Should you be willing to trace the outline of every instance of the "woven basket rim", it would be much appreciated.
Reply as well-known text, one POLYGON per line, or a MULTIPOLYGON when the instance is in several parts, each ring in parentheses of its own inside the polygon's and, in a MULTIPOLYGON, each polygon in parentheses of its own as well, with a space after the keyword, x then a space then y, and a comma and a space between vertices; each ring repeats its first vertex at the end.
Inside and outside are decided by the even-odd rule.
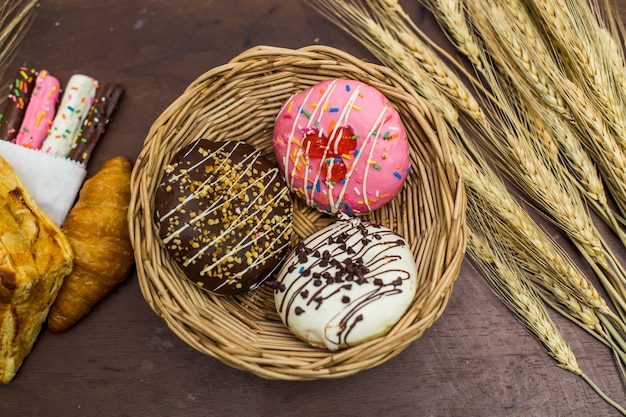
MULTIPOLYGON (((466 241, 465 216, 466 199, 458 164, 442 118, 399 76, 389 68, 362 60, 336 48, 320 45, 312 45, 297 50, 263 45, 250 48, 224 64, 213 68, 198 77, 162 113, 152 124, 133 168, 131 179, 132 195, 128 218, 141 292, 150 307, 178 337, 197 350, 234 368, 247 371, 264 378, 286 380, 307 380, 345 377, 381 364, 396 356, 417 339, 441 316, 447 304, 464 257, 466 241), (315 350, 289 333, 269 307, 270 290, 262 288, 243 296, 221 297, 203 292, 180 276, 180 272, 160 245, 152 221, 153 196, 164 166, 178 149, 193 140, 206 136, 214 140, 241 139, 267 151, 267 139, 271 137, 271 125, 281 104, 292 94, 327 78, 350 78, 365 82, 380 90, 400 113, 410 138, 413 173, 395 200, 365 218, 392 228, 407 239, 420 268, 420 286, 412 306, 388 335, 336 352, 315 350)), ((329 217, 305 206, 294 196, 294 235, 301 239, 331 221, 329 217)))

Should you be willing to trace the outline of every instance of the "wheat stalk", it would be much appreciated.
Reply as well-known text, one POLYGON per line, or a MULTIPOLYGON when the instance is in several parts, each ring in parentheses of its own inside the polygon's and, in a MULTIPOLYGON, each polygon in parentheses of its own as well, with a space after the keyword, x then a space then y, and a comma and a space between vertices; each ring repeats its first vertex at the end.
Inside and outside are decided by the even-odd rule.
MULTIPOLYGON (((508 0, 498 4, 507 4, 506 8, 488 2, 468 1, 472 11, 472 18, 479 29, 484 40, 485 48, 489 48, 491 59, 497 66, 504 78, 511 78, 510 91, 519 95, 536 109, 536 114, 545 119, 545 124, 551 127, 552 133, 559 144, 564 162, 579 183, 580 189, 599 215, 614 231, 622 241, 626 243, 626 237, 618 223, 618 217, 608 205, 608 198, 598 176, 598 171, 589 154, 582 144, 586 142, 591 147, 596 158, 605 158, 608 154, 616 162, 602 165, 605 177, 615 179, 608 184, 612 194, 623 208, 626 201, 626 190, 623 174, 625 166, 619 167, 626 161, 620 151, 608 135, 607 129, 599 122, 599 117, 575 85, 567 96, 571 100, 567 103, 560 92, 559 81, 562 77, 555 71, 547 72, 544 68, 557 68, 558 64, 551 59, 550 53, 530 22, 530 17, 521 4, 515 0, 508 0), (593 132, 606 139, 599 140, 589 136, 589 130, 580 126, 591 126, 593 132), (570 103, 576 108, 589 109, 588 111, 578 110, 571 112, 570 103), (601 147, 597 144, 604 140, 607 146, 601 147), (553 116, 552 111, 561 116, 560 120, 553 116)), ((568 80, 562 80, 561 85, 568 85, 568 80)))
MULTIPOLYGON (((598 33, 602 30, 594 16, 594 13, 586 2, 577 1, 563 2, 557 2, 546 0, 533 0, 528 2, 542 23, 542 28, 555 46, 554 51, 559 54, 561 61, 569 65, 564 65, 565 70, 569 72, 573 80, 577 80, 579 85, 585 88, 585 92, 589 97, 593 97, 592 101, 609 126, 614 130, 622 147, 626 142, 626 112, 623 105, 624 101, 620 98, 621 92, 614 87, 615 71, 623 72, 623 65, 619 68, 615 68, 610 65, 611 61, 605 58, 606 46, 597 41, 604 38, 598 33)), ((609 52, 615 55, 615 49, 609 52)))
POLYGON ((485 221, 484 217, 468 216, 468 250, 478 268, 496 295, 518 319, 544 348, 549 355, 555 359, 557 366, 572 372, 585 380, 599 396, 625 416, 626 410, 606 395, 580 368, 573 352, 550 317, 544 305, 523 271, 516 265, 510 261, 510 257, 506 255, 506 249, 498 244, 498 235, 485 221))
POLYGON ((468 155, 461 153, 459 155, 461 168, 467 193, 469 212, 473 209, 487 216, 497 218, 509 230, 511 235, 510 239, 518 244, 510 246, 517 252, 517 256, 529 263, 535 265, 535 270, 540 270, 544 272, 537 275, 538 282, 546 291, 557 294, 554 298, 562 298, 567 306, 567 298, 564 293, 576 299, 582 304, 616 321, 620 328, 624 329, 624 323, 613 314, 602 297, 580 270, 553 241, 532 219, 528 213, 512 198, 501 181, 490 171, 470 162, 468 155))
MULTIPOLYGON (((602 268, 601 274, 609 279, 603 281, 613 300, 622 311, 624 305, 623 270, 595 227, 591 219, 569 184, 570 179, 561 175, 555 161, 545 160, 545 154, 537 146, 551 141, 546 141, 546 130, 537 129, 536 119, 530 118, 527 122, 518 120, 517 116, 526 114, 529 109, 523 109, 519 106, 504 108, 511 99, 499 85, 499 79, 486 65, 484 73, 498 101, 499 112, 496 117, 503 128, 499 140, 485 135, 477 135, 484 138, 483 143, 495 155, 500 158, 502 168, 517 185, 536 203, 540 204, 540 209, 550 218, 570 237, 592 264, 602 268), (517 163, 511 164, 511 159, 517 163)), ((582 187, 589 190, 588 197, 598 196, 597 203, 602 205, 599 211, 610 218, 609 224, 618 231, 621 231, 607 204, 605 195, 597 194, 599 182, 591 170, 592 165, 590 161, 581 159, 584 155, 567 136, 560 136, 563 140, 559 143, 573 153, 565 153, 570 159, 570 163, 577 168, 579 175, 585 175, 583 183, 594 188, 582 187)), ((510 43, 510 49, 519 53, 513 55, 518 57, 529 78, 546 95, 556 97, 546 80, 528 58, 529 52, 519 52, 523 48, 521 40, 515 43, 516 38, 508 33, 500 33, 500 39, 510 43)), ((472 6, 471 10, 477 26, 484 26, 485 18, 481 19, 481 8, 472 6)), ((524 26, 527 19, 518 9, 515 14, 520 26, 524 26)), ((492 25, 497 25, 506 20, 501 13, 491 19, 492 25)), ((495 44, 496 40, 489 42, 488 30, 481 33, 487 43, 495 44)), ((535 43, 530 39, 531 49, 535 50, 535 43)), ((561 100, 552 99, 553 106, 561 100)))
MULTIPOLYGON (((461 5, 451 7, 448 0, 422 0, 424 4, 431 10, 462 53, 472 52, 467 57, 471 63, 480 63, 476 68, 480 70, 489 67, 491 63, 496 63, 505 75, 512 78, 511 86, 528 84, 530 88, 521 87, 514 90, 523 95, 546 121, 559 145, 563 164, 568 167, 581 192, 597 213, 626 245, 626 236, 619 224, 621 220, 609 206, 607 194, 599 177, 597 168, 581 144, 583 140, 594 141, 588 135, 589 129, 575 127, 589 125, 602 137, 606 137, 606 130, 604 126, 596 122, 599 118, 594 112, 579 112, 588 122, 566 124, 564 120, 575 120, 563 98, 553 84, 553 80, 557 79, 554 74, 545 74, 542 68, 547 65, 556 67, 538 34, 531 24, 531 18, 523 6, 515 0, 505 0, 500 3, 468 1, 464 8, 470 9, 461 16, 459 12, 461 5), (469 25, 459 20, 468 13, 485 42, 491 49, 491 57, 487 58, 482 51, 483 47, 474 40, 476 36, 468 35, 469 25), (542 55, 544 65, 538 65, 531 58, 531 54, 542 55), (554 117, 550 109, 562 116, 562 120, 554 117), (540 101, 529 95, 528 91, 534 91, 540 101), (506 4, 506 14, 502 5, 506 4), (510 29, 513 24, 516 30, 510 29), (499 29, 493 34, 494 29, 499 29)), ((618 151, 612 155, 610 151, 616 145, 608 138, 607 143, 602 149, 595 146, 595 142, 590 142, 600 155, 611 155, 615 163, 605 164, 605 176, 614 179, 608 185, 623 207, 625 188, 620 173, 619 163, 622 159, 618 151)), ((589 104, 585 105, 579 92, 572 100, 575 104, 591 108, 589 104)), ((394 10, 399 7, 394 3, 394 10)))
MULTIPOLYGON (((540 244, 529 244, 528 238, 511 227, 510 223, 500 217, 497 211, 492 209, 491 204, 478 196, 470 196, 468 200, 468 212, 487 219, 493 234, 500 244, 508 249, 510 255, 525 272, 529 280, 541 289, 540 297, 557 311, 615 351, 619 361, 626 359, 626 344, 621 339, 613 340, 613 326, 603 318, 609 319, 623 329, 623 324, 608 308, 593 286, 565 253, 559 247, 555 246, 542 234, 534 233, 536 238, 545 241, 540 244), (553 254, 550 258, 542 254, 542 250, 553 254)), ((519 223, 528 223, 528 219, 519 223)))
POLYGON ((472 220, 474 216, 468 216, 468 250, 474 262, 483 273, 493 291, 516 316, 528 330, 532 332, 548 352, 557 362, 558 366, 580 375, 582 372, 579 367, 573 353, 552 321, 532 286, 518 269, 501 254, 505 252, 505 248, 492 249, 492 245, 497 241, 494 235, 485 225, 483 220, 479 220, 476 225, 472 220), (488 235, 483 237, 476 230, 488 235))
POLYGON ((18 46, 30 27, 36 15, 38 2, 36 0, 16 1, 9 0, 3 1, 0 7, 0 80, 9 66, 16 52, 18 46))
POLYGON ((484 65, 480 47, 473 33, 473 30, 469 27, 466 15, 466 8, 460 0, 423 0, 422 2, 433 14, 441 26, 447 28, 446 34, 448 38, 455 46, 479 71, 483 69, 484 65))
MULTIPOLYGON (((605 242, 569 185, 569 178, 559 174, 558 167, 538 148, 545 139, 545 130, 538 129, 538 118, 532 116, 528 108, 512 101, 521 99, 510 94, 512 84, 507 84, 508 90, 500 86, 500 79, 491 68, 486 68, 483 72, 492 93, 496 98, 500 112, 496 117, 500 121, 499 125, 504 127, 501 141, 488 140, 483 142, 501 161, 501 166, 513 181, 530 196, 533 201, 541 204, 542 212, 549 216, 573 241, 581 250, 583 255, 592 259, 592 264, 601 267, 603 274, 609 278, 608 284, 616 290, 619 296, 611 296, 617 307, 623 310, 625 272, 605 242), (518 163, 510 164, 511 158, 518 163)), ((529 41, 531 48, 525 48, 520 37, 516 43, 516 34, 514 30, 501 29, 498 36, 492 36, 486 27, 482 33, 486 44, 495 45, 500 41, 518 46, 509 48, 522 64, 535 61, 529 58, 542 50, 538 42, 529 41), (523 53, 514 52, 523 49, 523 53)), ((496 13, 489 19, 492 26, 502 26, 508 19, 501 13, 496 13)), ((520 27, 527 27, 527 19, 519 9, 515 8, 515 15, 520 27)), ((572 142, 565 139, 560 141, 562 146, 568 146, 570 151, 575 150, 572 142)), ((577 109, 585 107, 583 99, 579 97, 577 109)), ((619 153, 619 147, 611 146, 612 155, 619 153)), ((475 16, 480 15, 481 8, 472 7, 475 16)), ((568 155, 570 162, 576 163, 573 153, 568 155)), ((610 211, 605 204, 604 213, 608 215, 610 211)), ((506 75, 516 75, 515 71, 509 71, 506 75)), ((507 4, 518 4, 513 0, 509 0, 507 4)), ((536 74, 540 71, 536 69, 528 72, 536 74)), ((535 81, 542 77, 527 77, 535 81)), ((523 33, 531 33, 526 28, 523 33)), ((490 10, 488 6, 481 10, 490 10)), ((498 53, 491 53, 494 58, 498 53)), ((529 66, 520 65, 521 69, 529 66)), ((577 91, 574 87, 569 91, 577 91)))
POLYGON ((542 152, 536 140, 530 139, 539 136, 532 119, 524 120, 519 119, 526 116, 523 109, 507 101, 511 99, 498 87, 497 80, 492 80, 490 86, 500 105, 507 109, 501 113, 502 120, 499 125, 504 127, 500 140, 483 142, 499 160, 500 169, 532 200, 534 205, 565 233, 592 265, 599 267, 610 282, 603 282, 613 301, 623 314, 626 294, 623 284, 626 278, 617 259, 595 226, 580 197, 567 177, 563 175, 554 162, 542 152), (616 291, 617 295, 612 294, 612 290, 616 291))
MULTIPOLYGON (((621 49, 611 41, 612 37, 608 31, 598 26, 586 5, 579 1, 567 8, 559 6, 559 3, 536 1, 533 8, 544 23, 543 28, 550 40, 546 45, 556 45, 550 52, 560 57, 561 61, 558 66, 546 64, 544 68, 557 83, 565 100, 570 104, 570 108, 580 127, 584 128, 581 138, 587 149, 596 161, 623 215, 625 214, 626 194, 626 104, 624 96, 624 63, 621 49), (562 73, 562 68, 569 71, 570 79, 562 73)), ((534 54, 533 59, 540 58, 546 54, 534 54)))

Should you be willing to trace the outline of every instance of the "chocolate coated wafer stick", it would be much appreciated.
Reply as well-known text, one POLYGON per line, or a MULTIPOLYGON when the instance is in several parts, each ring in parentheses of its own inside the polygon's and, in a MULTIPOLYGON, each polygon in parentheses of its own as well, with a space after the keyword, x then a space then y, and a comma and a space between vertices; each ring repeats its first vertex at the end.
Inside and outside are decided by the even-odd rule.
POLYGON ((22 67, 19 71, 11 86, 4 110, 0 117, 0 139, 9 141, 13 141, 17 135, 20 127, 36 80, 37 72, 33 69, 22 67))
POLYGON ((118 83, 108 83, 99 88, 97 95, 84 122, 75 139, 70 153, 69 158, 83 164, 87 163, 95 147, 104 133, 114 113, 123 94, 124 89, 122 85, 118 83))

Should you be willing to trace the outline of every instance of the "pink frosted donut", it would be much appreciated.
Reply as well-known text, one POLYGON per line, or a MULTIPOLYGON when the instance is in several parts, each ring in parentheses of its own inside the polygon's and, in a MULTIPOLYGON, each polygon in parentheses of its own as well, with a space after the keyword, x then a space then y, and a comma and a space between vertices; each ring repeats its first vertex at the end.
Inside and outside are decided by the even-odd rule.
POLYGON ((273 144, 279 168, 290 188, 310 206, 334 215, 341 212, 351 215, 363 214, 377 209, 393 199, 401 189, 410 170, 409 146, 404 127, 398 113, 380 91, 359 81, 340 79, 329 79, 293 96, 284 103, 276 119, 273 138, 273 144))

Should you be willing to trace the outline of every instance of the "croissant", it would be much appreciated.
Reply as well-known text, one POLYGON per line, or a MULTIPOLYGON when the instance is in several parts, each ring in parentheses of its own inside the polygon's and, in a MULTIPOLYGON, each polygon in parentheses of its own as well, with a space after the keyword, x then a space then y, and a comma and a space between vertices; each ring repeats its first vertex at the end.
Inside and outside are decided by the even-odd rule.
POLYGON ((77 201, 70 211, 62 227, 74 253, 74 267, 72 273, 66 277, 48 315, 48 327, 54 334, 66 331, 81 319, 119 283, 125 280, 131 270, 134 263, 133 253, 128 230, 127 214, 130 201, 130 184, 131 164, 129 160, 118 155, 106 161, 95 175, 83 184, 77 201))
POLYGON ((0 381, 6 384, 12 380, 25 359, 32 349, 65 276, 71 272, 73 255, 70 245, 64 234, 48 216, 44 214, 24 186, 10 164, 0 157, 0 381))

